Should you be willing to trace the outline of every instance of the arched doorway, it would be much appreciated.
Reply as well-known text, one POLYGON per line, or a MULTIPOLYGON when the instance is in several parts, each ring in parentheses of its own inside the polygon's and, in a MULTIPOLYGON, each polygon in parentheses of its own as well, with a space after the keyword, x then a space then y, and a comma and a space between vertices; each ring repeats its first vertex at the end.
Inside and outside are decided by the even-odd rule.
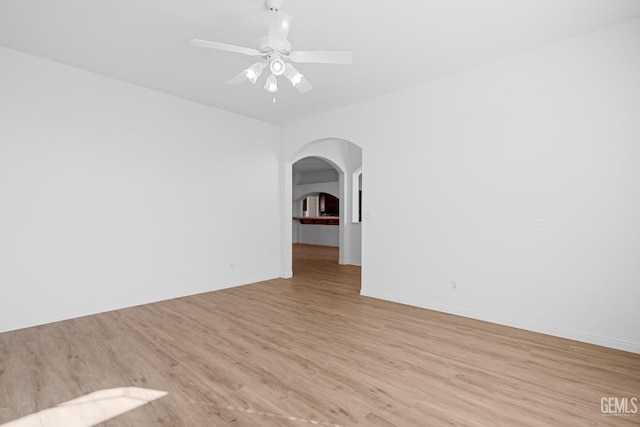
POLYGON ((292 227, 292 243, 299 244, 326 246, 339 248, 339 228, 340 214, 339 207, 342 201, 340 197, 340 176, 342 172, 330 163, 318 157, 306 157, 295 162, 292 166, 292 212, 293 216, 292 227))
POLYGON ((283 235, 281 252, 282 256, 281 277, 286 278, 292 277, 292 257, 293 229, 292 223, 293 203, 293 165, 301 159, 310 158, 320 159, 330 164, 338 173, 338 187, 340 203, 339 210, 340 222, 338 226, 339 252, 339 264, 361 265, 361 223, 353 220, 353 197, 359 197, 354 192, 353 180, 354 172, 362 169, 362 149, 357 145, 342 139, 328 138, 307 143, 285 158, 283 166, 283 212, 282 227, 283 235))

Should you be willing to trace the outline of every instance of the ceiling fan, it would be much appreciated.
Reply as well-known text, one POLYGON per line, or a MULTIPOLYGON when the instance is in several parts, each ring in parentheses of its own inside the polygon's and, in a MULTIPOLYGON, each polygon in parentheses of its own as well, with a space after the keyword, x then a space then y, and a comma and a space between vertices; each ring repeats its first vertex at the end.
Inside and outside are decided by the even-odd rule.
POLYGON ((270 72, 265 84, 264 89, 269 92, 274 93, 278 91, 277 76, 283 76, 301 93, 308 92, 313 87, 302 74, 297 71, 291 62, 302 63, 350 64, 352 60, 352 53, 347 51, 292 51, 290 43, 287 39, 292 20, 292 16, 279 11, 283 0, 266 0, 265 4, 271 16, 268 36, 262 38, 258 49, 247 48, 218 42, 195 39, 191 40, 191 46, 202 47, 260 57, 261 59, 228 81, 228 85, 237 85, 247 80, 254 84, 262 73, 264 69, 268 68, 270 72))

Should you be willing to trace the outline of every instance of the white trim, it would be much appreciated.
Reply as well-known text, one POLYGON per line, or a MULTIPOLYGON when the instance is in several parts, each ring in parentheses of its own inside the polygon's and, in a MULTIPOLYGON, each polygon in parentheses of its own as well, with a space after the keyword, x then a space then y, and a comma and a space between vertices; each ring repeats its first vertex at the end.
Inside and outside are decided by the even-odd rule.
POLYGON ((351 182, 351 216, 351 222, 355 224, 361 224, 360 217, 359 195, 360 187, 360 177, 362 174, 362 167, 360 167, 352 173, 351 182))
POLYGON ((463 308, 436 303, 418 299, 395 295, 373 290, 366 290, 362 289, 360 294, 364 296, 399 303, 422 308, 502 325, 549 335, 572 340, 593 344, 640 354, 640 343, 637 343, 570 330, 551 326, 534 322, 489 314, 463 308))

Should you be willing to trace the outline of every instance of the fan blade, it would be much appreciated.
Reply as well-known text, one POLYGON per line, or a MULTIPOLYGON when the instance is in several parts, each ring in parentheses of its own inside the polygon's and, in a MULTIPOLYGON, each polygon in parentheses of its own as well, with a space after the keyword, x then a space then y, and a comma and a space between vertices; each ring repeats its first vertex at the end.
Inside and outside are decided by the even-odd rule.
POLYGON ((227 85, 238 85, 246 81, 248 81, 248 79, 246 75, 246 71, 243 70, 243 71, 238 74, 226 82, 227 85))
POLYGON ((192 46, 208 48, 219 50, 232 52, 236 53, 240 53, 251 56, 259 56, 260 54, 259 50, 232 45, 210 41, 203 40, 197 39, 193 39, 190 43, 192 46))
POLYGON ((289 54, 289 58, 294 62, 301 63, 316 63, 339 64, 352 64, 352 52, 344 51, 294 51, 289 54))
POLYGON ((313 89, 313 87, 306 78, 302 77, 301 81, 294 87, 300 92, 305 93, 313 89))
POLYGON ((291 16, 285 13, 277 11, 271 11, 272 16, 268 36, 268 43, 271 48, 275 50, 282 50, 286 48, 288 34, 291 26, 292 18, 291 16))

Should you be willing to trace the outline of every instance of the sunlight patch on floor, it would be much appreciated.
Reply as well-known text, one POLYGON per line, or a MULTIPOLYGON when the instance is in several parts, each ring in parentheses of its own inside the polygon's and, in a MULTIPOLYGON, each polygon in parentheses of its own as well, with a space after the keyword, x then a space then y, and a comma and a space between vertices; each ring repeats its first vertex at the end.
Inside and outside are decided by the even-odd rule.
POLYGON ((1 425, 0 427, 39 427, 43 426, 90 427, 127 412, 166 395, 168 392, 134 387, 124 387, 96 391, 75 399, 60 404, 53 408, 46 409, 10 422, 1 425))

